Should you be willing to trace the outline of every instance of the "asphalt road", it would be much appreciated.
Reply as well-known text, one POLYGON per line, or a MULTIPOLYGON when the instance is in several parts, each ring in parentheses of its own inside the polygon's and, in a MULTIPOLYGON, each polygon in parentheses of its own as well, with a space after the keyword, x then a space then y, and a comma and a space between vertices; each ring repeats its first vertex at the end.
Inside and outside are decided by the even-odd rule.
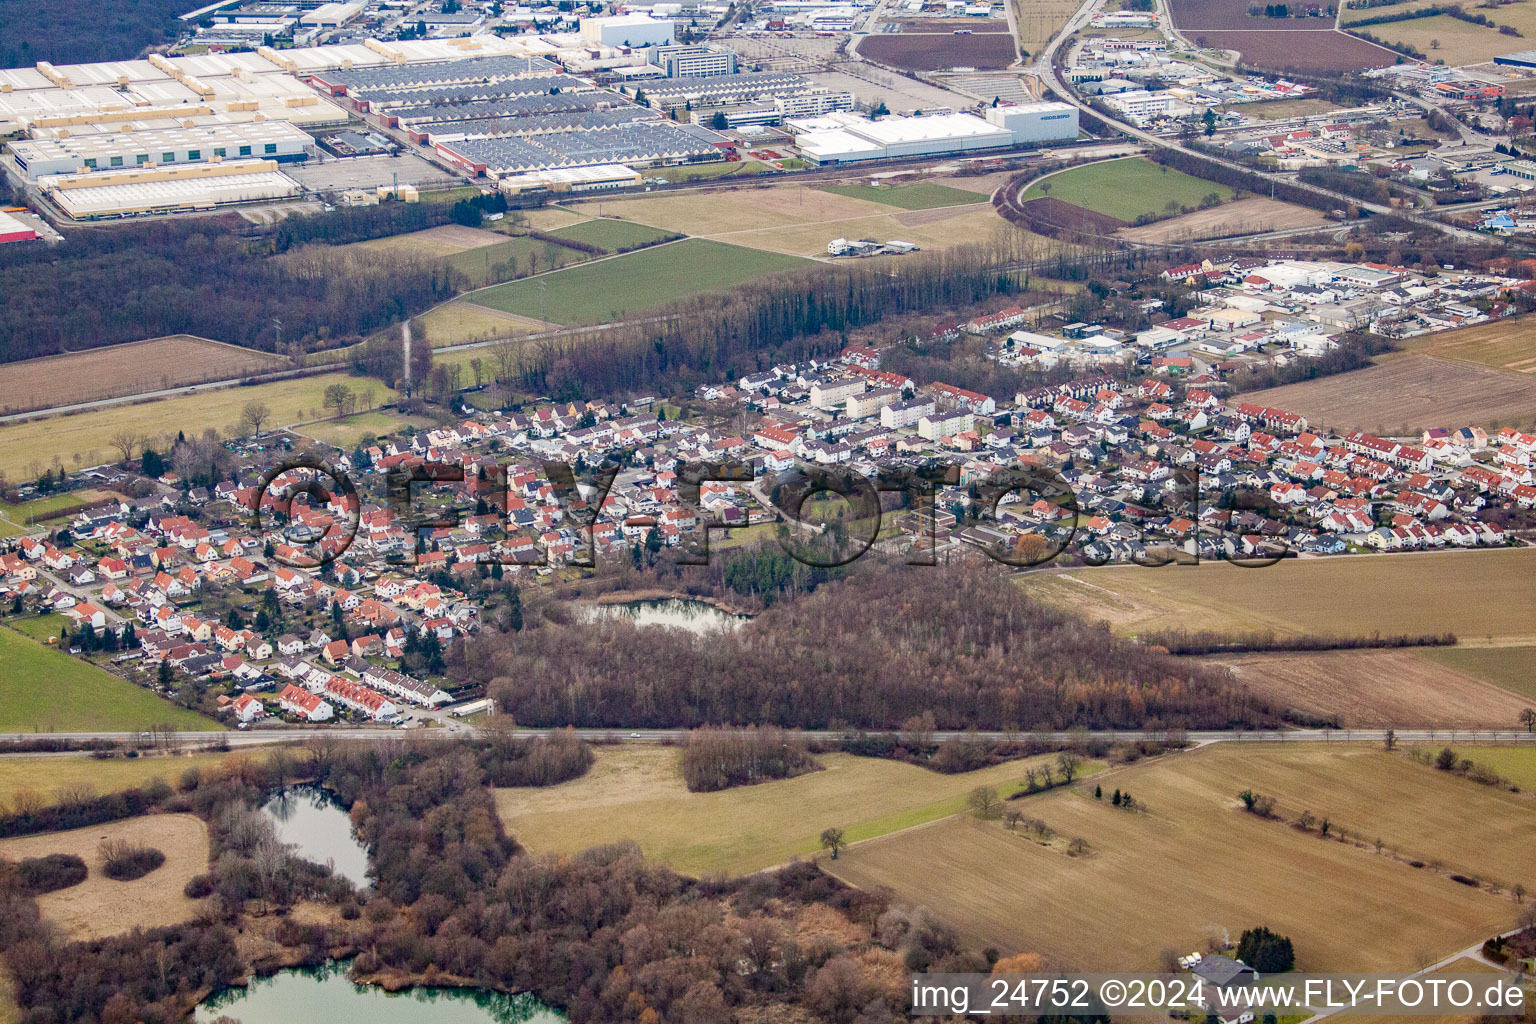
MULTIPOLYGON (((437 729, 417 729, 324 727, 217 732, 180 732, 177 739, 190 745, 226 739, 232 748, 301 741, 318 735, 340 740, 384 741, 415 737, 454 739, 477 735, 477 728, 463 724, 437 729)), ((1190 743, 1199 746, 1220 742, 1305 743, 1384 742, 1387 730, 1378 729, 1306 730, 1212 730, 1190 731, 1185 734, 1190 743)), ((1166 739, 1166 730, 1077 730, 1049 732, 966 731, 934 732, 934 741, 969 738, 992 740, 1025 739, 1061 742, 1100 740, 1109 742, 1166 739)), ((1536 743, 1536 734, 1520 730, 1483 730, 1430 728, 1393 729, 1398 742, 1491 743, 1536 743)), ((688 729, 635 729, 575 729, 576 734, 588 740, 628 739, 633 741, 657 743, 682 741, 690 734, 688 729)), ((129 741, 141 734, 132 732, 81 732, 73 733, 24 733, 0 734, 0 742, 44 739, 129 741)), ((836 741, 846 733, 826 731, 791 731, 808 740, 836 741)), ((519 728, 516 735, 528 739, 552 730, 519 728)))

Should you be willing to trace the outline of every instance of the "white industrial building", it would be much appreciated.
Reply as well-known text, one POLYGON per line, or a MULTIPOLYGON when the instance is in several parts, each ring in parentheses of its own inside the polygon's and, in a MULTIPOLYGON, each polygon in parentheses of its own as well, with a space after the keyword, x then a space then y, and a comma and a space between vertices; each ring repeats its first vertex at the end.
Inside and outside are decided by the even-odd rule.
POLYGON ((80 220, 206 209, 234 203, 267 201, 295 196, 300 192, 297 182, 280 172, 276 163, 269 160, 248 160, 219 164, 42 176, 38 183, 47 197, 70 217, 80 220))
POLYGON ((580 22, 580 32, 583 39, 595 45, 613 47, 627 46, 634 48, 671 45, 674 41, 674 23, 669 20, 654 19, 647 14, 637 13, 605 17, 582 18, 580 22))
MULTIPOLYGON (((833 113, 820 117, 796 120, 790 127, 796 131, 796 144, 806 160, 819 166, 948 154, 1011 147, 1019 142, 1013 130, 968 114, 943 114, 918 117, 887 117, 880 120, 872 120, 848 113, 833 113)), ((1067 121, 1050 123, 1064 132, 1067 121)), ((1074 120, 1071 125, 1072 139, 1077 134, 1074 120)))
POLYGON ((245 158, 299 161, 315 154, 315 139, 286 121, 267 121, 182 128, 72 135, 12 141, 8 145, 18 168, 31 181, 43 176, 66 173, 204 163, 245 158))
POLYGON ((576 193, 637 186, 641 184, 641 174, 626 165, 609 164, 583 167, 555 168, 512 175, 499 179, 496 186, 509 196, 545 192, 556 193, 565 192, 576 193))
POLYGON ((1169 114, 1175 98, 1168 92, 1152 92, 1145 90, 1133 90, 1119 93, 1105 98, 1105 102, 1138 123, 1151 118, 1169 114))
POLYGON ((988 108, 985 113, 985 121, 1013 132, 1015 143, 1020 145, 1075 140, 1079 134, 1079 109, 1069 104, 1057 102, 1037 102, 1026 104, 988 108))

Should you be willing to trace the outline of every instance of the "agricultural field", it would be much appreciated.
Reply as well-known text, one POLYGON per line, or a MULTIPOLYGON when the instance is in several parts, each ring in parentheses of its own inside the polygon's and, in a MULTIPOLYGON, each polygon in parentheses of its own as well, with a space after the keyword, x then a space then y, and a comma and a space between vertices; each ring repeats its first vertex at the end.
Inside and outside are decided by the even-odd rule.
POLYGON ((1140 227, 1127 227, 1118 232, 1119 237, 1138 242, 1180 242, 1305 227, 1326 224, 1326 219, 1320 211, 1302 206, 1262 197, 1251 197, 1225 203, 1209 210, 1199 210, 1140 227))
POLYGON ((311 423, 296 429, 298 433, 335 446, 349 452, 358 445, 370 443, 378 437, 397 433, 404 429, 427 423, 425 420, 416 420, 387 411, 375 411, 356 414, 342 418, 311 423))
POLYGON ((1394 63, 1398 56, 1395 52, 1342 32, 1327 30, 1304 30, 1216 31, 1201 29, 1182 31, 1199 46, 1235 50, 1242 54, 1242 63, 1264 68, 1318 72, 1339 72, 1386 66, 1394 63))
POLYGON ((1523 790, 1536 790, 1536 744, 1476 745, 1475 739, 1469 745, 1462 736, 1462 742, 1458 742, 1456 737, 1448 737, 1441 742, 1416 744, 1421 750, 1432 755, 1436 754, 1447 745, 1451 746, 1458 759, 1470 759, 1476 764, 1490 770, 1523 790))
POLYGON ((1520 909, 1508 895, 1458 884, 1438 870, 1409 866, 1414 859, 1506 886, 1536 875, 1536 804, 1528 797, 1478 785, 1378 749, 1348 746, 1220 744, 1106 773, 1098 782, 1130 792, 1146 810, 1127 813, 1082 785, 1032 798, 1025 812, 1046 822, 1061 837, 1082 837, 1088 852, 1073 858, 1058 841, 1044 847, 1027 834, 965 816, 884 837, 851 849, 825 869, 860 887, 890 886, 897 898, 923 904, 979 945, 1041 953, 1050 961, 1084 970, 1155 970, 1161 949, 1203 949, 1206 942, 1262 923, 1292 938, 1302 971, 1408 970, 1514 925, 1520 909), (1291 821, 1306 810, 1334 825, 1331 839, 1245 814, 1236 794, 1246 788, 1276 798, 1280 814, 1291 821), (1337 842, 1340 829, 1354 842, 1337 842))
POLYGON ((941 18, 898 18, 882 18, 882 24, 900 24, 902 32, 921 33, 951 33, 958 28, 964 28, 976 33, 1007 32, 1008 28, 1005 22, 990 19, 962 18, 949 19, 941 18))
POLYGON ((464 275, 470 288, 477 288, 588 260, 591 256, 578 250, 524 236, 507 239, 493 234, 497 240, 494 244, 478 247, 442 257, 441 262, 464 275))
POLYGON ((512 337, 537 331, 545 327, 539 322, 461 300, 455 300, 438 306, 412 320, 414 339, 425 337, 434 349, 504 337, 512 337))
POLYGON ((1437 655, 1479 653, 1502 649, 1450 648, 1442 651, 1380 650, 1262 654, 1202 659, 1203 663, 1226 665, 1246 687, 1280 710, 1298 710, 1320 718, 1335 718, 1343 728, 1517 728, 1521 711, 1532 704, 1532 698, 1451 666, 1437 655))
POLYGON ((599 246, 611 253, 630 250, 669 240, 676 237, 674 233, 650 226, 614 218, 596 218, 550 232, 562 238, 582 243, 599 246))
POLYGON ((45 409, 242 376, 287 367, 287 361, 278 356, 189 335, 176 335, 85 351, 0 364, 0 414, 45 409))
POLYGON ((936 249, 987 241, 997 234, 1013 235, 1019 231, 1001 219, 989 204, 942 208, 818 223, 801 224, 718 234, 714 239, 753 248, 805 257, 826 257, 826 244, 836 237, 873 238, 881 241, 900 240, 911 242, 925 249, 936 249))
POLYGON ((1215 194, 1223 203, 1233 198, 1235 192, 1229 187, 1202 180, 1142 158, 1134 157, 1093 163, 1049 175, 1031 184, 1020 198, 1026 201, 1048 197, 1129 223, 1144 215, 1160 215, 1184 207, 1197 208, 1207 195, 1215 194))
POLYGON ((756 277, 805 266, 805 262, 792 257, 700 239, 687 239, 551 274, 505 284, 472 294, 475 303, 561 324, 605 322, 631 313, 702 293, 727 289, 756 277))
MULTIPOLYGON (((1481 26, 1444 15, 1364 26, 1358 29, 1391 44, 1407 46, 1424 53, 1430 60, 1454 66, 1489 62, 1494 57, 1520 47, 1520 43, 1501 33, 1497 28, 1481 26)), ((1488 16, 1498 24, 1523 24, 1536 31, 1532 16, 1519 17, 1521 3, 1494 9, 1488 16)), ((1375 13, 1395 12, 1398 8, 1389 8, 1375 13)))
POLYGON ((858 43, 858 56, 903 71, 932 71, 960 67, 982 70, 1007 68, 1017 59, 1014 40, 1010 36, 1000 33, 979 33, 968 35, 955 35, 952 30, 941 33, 881 33, 864 36, 858 43))
MULTIPOLYGON (((944 775, 894 761, 837 754, 817 756, 825 769, 804 776, 712 793, 688 793, 681 777, 678 749, 633 744, 598 748, 596 765, 581 779, 545 789, 497 789, 497 808, 507 831, 535 852, 573 853, 592 846, 626 839, 637 841, 647 857, 689 874, 747 874, 817 852, 819 832, 831 825, 844 828, 851 843, 940 819, 964 810, 967 792, 979 785, 993 785, 1004 798, 1020 788, 1026 767, 1052 760, 1049 756, 1004 764, 961 775, 944 775)), ((1102 766, 1089 763, 1084 774, 1102 766)))
POLYGON ((1348 633, 1352 635, 1453 632, 1464 642, 1512 644, 1536 640, 1536 594, 1529 583, 1536 574, 1536 548, 1289 559, 1269 568, 1247 569, 1220 563, 1150 569, 1128 565, 1025 575, 1020 583, 1032 597, 1106 622, 1119 634, 1172 628, 1225 631, 1271 630, 1280 635, 1348 633))
POLYGON ((1536 376, 1536 320, 1522 317, 1504 319, 1467 328, 1424 335, 1405 341, 1405 347, 1416 353, 1442 359, 1536 376))
POLYGON ((1536 646, 1483 647, 1459 647, 1427 649, 1420 655, 1456 672, 1465 674, 1519 695, 1528 703, 1536 700, 1536 646))
POLYGON ((0 701, 0 732, 136 731, 155 724, 171 724, 187 730, 219 730, 223 726, 196 713, 177 706, 136 685, 116 677, 102 669, 45 646, 10 629, 0 628, 0 662, 6 665, 4 701, 0 701))
POLYGON ((454 224, 449 224, 413 232, 353 243, 343 248, 381 252, 402 253, 433 258, 440 258, 475 249, 502 243, 504 238, 494 231, 454 224))
POLYGON ((909 210, 924 210, 986 202, 985 198, 971 191, 930 182, 917 182, 909 184, 878 186, 860 184, 828 186, 823 191, 909 210))
POLYGON ((394 401, 394 392, 377 381, 335 373, 250 386, 205 391, 101 410, 27 421, 0 426, 0 472, 12 479, 34 477, 57 461, 67 467, 96 465, 119 457, 111 443, 112 436, 125 430, 163 442, 168 430, 173 440, 177 428, 191 435, 211 428, 228 435, 241 430, 238 423, 244 403, 257 400, 269 406, 272 424, 279 425, 320 418, 324 413, 323 395, 326 387, 341 382, 356 391, 373 390, 375 406, 394 401))
POLYGON ((892 206, 802 186, 761 187, 748 185, 703 193, 658 195, 635 198, 588 200, 575 208, 588 215, 618 215, 630 221, 681 234, 703 236, 796 224, 809 224, 895 213, 892 206))
MULTIPOLYGON (((1071 0, 1012 0, 1019 45, 1023 53, 1035 55, 1065 26, 1080 5, 1071 0)), ((1116 35, 1122 38, 1128 38, 1122 30, 1116 30, 1116 35)))
POLYGON ((1256 402, 1293 411, 1305 416, 1313 426, 1346 432, 1357 429, 1388 436, 1406 436, 1430 427, 1495 426, 1536 427, 1536 375, 1523 376, 1462 362, 1451 362, 1414 352, 1382 359, 1362 369, 1240 396, 1238 400, 1256 402))
POLYGON ((84 941, 120 934, 135 928, 169 927, 191 919, 200 904, 184 895, 185 883, 208 868, 209 846, 206 825, 191 814, 155 814, 73 830, 0 840, 0 857, 15 860, 58 852, 79 854, 86 862, 90 876, 78 885, 35 898, 43 918, 61 927, 71 940, 84 941), (101 872, 100 844, 106 839, 116 839, 157 848, 165 854, 165 864, 139 879, 125 882, 109 879, 101 872))
MULTIPOLYGON (((62 792, 87 787, 96 795, 143 787, 158 779, 175 786, 183 773, 194 767, 207 773, 235 759, 244 759, 252 755, 241 753, 194 753, 196 754, 145 756, 130 758, 97 759, 86 755, 9 756, 0 759, 0 804, 12 805, 17 791, 32 790, 44 805, 55 803, 62 792)), ((260 759, 266 754, 255 754, 260 759)))

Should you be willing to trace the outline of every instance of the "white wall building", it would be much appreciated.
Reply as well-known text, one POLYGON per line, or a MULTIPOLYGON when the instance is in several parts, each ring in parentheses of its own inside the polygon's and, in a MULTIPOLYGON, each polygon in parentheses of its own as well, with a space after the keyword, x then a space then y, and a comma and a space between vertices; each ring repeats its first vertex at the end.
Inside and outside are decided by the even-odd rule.
POLYGON ((1070 104, 1055 102, 1040 102, 1011 106, 1000 106, 988 108, 985 113, 985 121, 1013 132, 1015 144, 1023 145, 1047 142, 1075 140, 1079 134, 1079 122, 1078 109, 1070 104))
POLYGON ((671 45, 674 41, 674 23, 669 20, 654 19, 647 14, 637 13, 609 17, 583 18, 580 23, 580 32, 583 39, 596 45, 616 47, 621 46, 642 47, 671 45))

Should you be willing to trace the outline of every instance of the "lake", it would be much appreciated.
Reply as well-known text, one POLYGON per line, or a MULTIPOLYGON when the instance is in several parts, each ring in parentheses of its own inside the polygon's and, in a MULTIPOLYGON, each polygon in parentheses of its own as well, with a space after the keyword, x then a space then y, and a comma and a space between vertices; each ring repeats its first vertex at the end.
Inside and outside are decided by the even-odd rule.
POLYGON ((373 986, 358 986, 345 976, 350 961, 332 961, 320 967, 286 970, 263 979, 254 979, 247 988, 231 988, 214 995, 194 1012, 196 1024, 209 1024, 226 1015, 245 1024, 332 1024, 353 1020, 379 1024, 565 1024, 566 1018, 529 995, 512 996, 483 990, 420 987, 392 994, 373 986))
POLYGON ((366 847, 356 839, 348 813, 338 798, 328 790, 316 785, 287 786, 263 805, 262 812, 274 822, 280 840, 292 846, 297 857, 321 864, 330 863, 335 873, 364 888, 372 884, 367 876, 368 856, 366 847))
POLYGON ((726 612, 707 602, 687 599, 669 598, 670 599, 636 601, 616 604, 591 604, 582 606, 580 613, 586 621, 620 618, 628 618, 638 626, 660 626, 685 629, 697 633, 720 629, 734 630, 750 620, 750 616, 726 612))

